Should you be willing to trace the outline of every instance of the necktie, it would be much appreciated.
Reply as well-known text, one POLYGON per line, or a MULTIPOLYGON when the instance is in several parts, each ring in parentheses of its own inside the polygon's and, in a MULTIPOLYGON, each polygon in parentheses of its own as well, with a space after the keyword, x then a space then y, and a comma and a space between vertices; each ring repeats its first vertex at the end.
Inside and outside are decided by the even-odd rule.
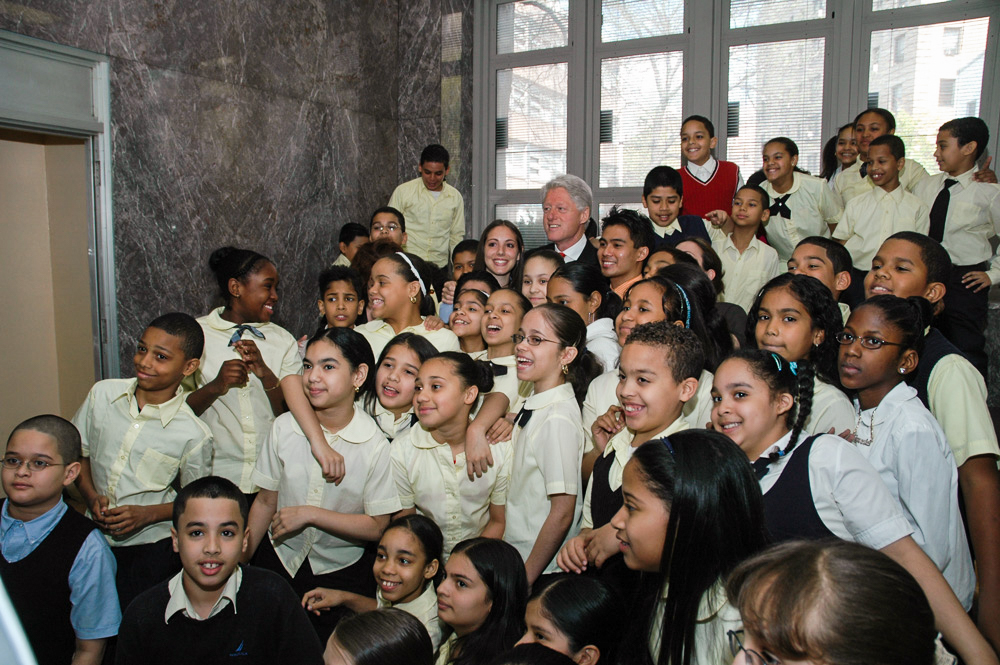
POLYGON ((505 376, 508 372, 508 367, 501 365, 491 361, 489 363, 493 371, 494 377, 505 376))
POLYGON ((929 215, 930 223, 928 236, 938 242, 942 242, 943 237, 945 222, 950 201, 950 194, 949 189, 959 181, 950 178, 944 180, 944 186, 935 199, 929 215))
POLYGON ((252 333, 256 337, 263 340, 265 336, 262 332, 253 326, 248 324, 239 324, 236 328, 231 338, 228 346, 233 346, 241 339, 243 332, 248 331, 252 333))
POLYGON ((863 162, 860 168, 860 175, 863 179, 868 176, 867 175, 868 162, 863 162))
POLYGON ((767 473, 771 460, 767 457, 761 457, 752 463, 753 469, 758 480, 762 479, 767 473))
POLYGON ((791 195, 790 193, 783 196, 777 197, 774 198, 773 203, 769 208, 771 216, 779 216, 789 220, 792 220, 792 214, 790 208, 785 204, 791 195))
POLYGON ((515 419, 515 424, 523 429, 532 415, 532 411, 522 407, 515 419))

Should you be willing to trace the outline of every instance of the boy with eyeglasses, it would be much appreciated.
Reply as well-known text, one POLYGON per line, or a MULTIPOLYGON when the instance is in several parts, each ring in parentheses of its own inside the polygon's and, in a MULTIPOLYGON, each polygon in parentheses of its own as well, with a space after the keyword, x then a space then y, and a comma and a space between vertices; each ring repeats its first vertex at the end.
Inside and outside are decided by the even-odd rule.
POLYGON ((68 663, 92 665, 101 662, 107 640, 117 634, 121 616, 115 585, 115 560, 105 540, 92 522, 67 506, 62 497, 63 488, 73 483, 80 471, 81 438, 73 423, 54 415, 40 415, 18 424, 9 437, 2 462, 2 487, 7 496, 0 513, 0 575, 39 663, 68 663))

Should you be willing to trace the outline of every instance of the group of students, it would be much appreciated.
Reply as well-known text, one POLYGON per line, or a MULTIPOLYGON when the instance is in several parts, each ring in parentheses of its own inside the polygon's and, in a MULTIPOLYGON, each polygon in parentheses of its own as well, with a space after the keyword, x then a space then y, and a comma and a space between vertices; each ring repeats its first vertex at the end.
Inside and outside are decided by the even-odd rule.
MULTIPOLYGON (((987 410, 984 378, 937 324, 948 310, 955 256, 932 235, 883 221, 877 234, 856 218, 844 246, 828 236, 842 216, 837 190, 797 170, 794 142, 778 138, 763 146, 765 184, 743 185, 737 168, 715 159, 712 123, 694 116, 682 128, 683 168, 655 167, 648 176, 642 200, 649 214, 615 209, 604 219, 595 251, 570 260, 558 246, 526 252, 518 227, 499 219, 479 239, 454 243, 450 275, 409 251, 405 213, 390 205, 373 213, 369 226, 345 225, 339 245, 350 266, 334 265, 318 276, 318 330, 298 340, 271 320, 278 301, 279 269, 258 252, 225 247, 208 259, 224 304, 198 320, 178 312, 154 318, 136 342, 135 378, 98 381, 71 422, 49 415, 28 419, 11 433, 1 467, 6 500, 0 515, 0 573, 40 662, 207 662, 462 663, 723 663, 735 656, 751 661, 943 663, 949 648, 970 664, 998 663, 989 641, 1000 648, 999 449, 987 410), (857 234, 877 244, 864 271, 848 245, 857 234), (62 498, 72 485, 90 520, 62 498), (859 301, 843 302, 853 280, 863 284, 859 301), (719 296, 743 292, 742 306, 719 296)), ((998 186, 970 180, 986 139, 950 122, 939 135, 940 163, 956 180, 944 212, 945 234, 959 234, 967 214, 994 220, 998 186)), ((846 168, 835 178, 863 176, 868 198, 893 196, 891 166, 875 138, 858 142, 868 173, 846 168)), ((586 184, 562 175, 542 192, 573 199, 586 184)), ((421 161, 421 182, 440 185, 448 163, 421 161)), ((855 122, 858 137, 870 129, 874 109, 855 122)))

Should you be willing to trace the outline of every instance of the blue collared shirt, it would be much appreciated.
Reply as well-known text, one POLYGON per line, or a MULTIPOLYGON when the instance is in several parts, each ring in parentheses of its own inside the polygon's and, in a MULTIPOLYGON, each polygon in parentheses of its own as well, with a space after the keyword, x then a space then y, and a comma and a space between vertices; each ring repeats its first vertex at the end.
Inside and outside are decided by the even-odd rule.
MULTIPOLYGON (((121 621, 121 615, 116 588, 116 565, 114 557, 101 532, 96 529, 87 536, 76 557, 69 573, 70 599, 72 605, 70 621, 78 639, 100 639, 116 635, 121 621)), ((30 555, 53 530, 69 508, 61 501, 42 516, 26 522, 11 517, 8 511, 8 503, 4 502, 0 517, 0 551, 7 562, 14 563, 30 555)))

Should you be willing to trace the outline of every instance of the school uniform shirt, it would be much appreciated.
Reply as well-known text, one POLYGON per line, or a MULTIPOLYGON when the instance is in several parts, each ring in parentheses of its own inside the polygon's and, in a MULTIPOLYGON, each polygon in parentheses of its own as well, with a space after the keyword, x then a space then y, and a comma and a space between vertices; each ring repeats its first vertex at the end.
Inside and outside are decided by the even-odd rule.
POLYGON ((1000 459, 1000 447, 987 405, 987 389, 983 377, 967 359, 959 354, 953 353, 944 356, 934 366, 929 377, 927 389, 929 408, 945 433, 957 466, 962 466, 969 458, 980 455, 987 455, 995 459, 1000 459))
MULTIPOLYGON (((262 381, 249 371, 248 382, 244 387, 231 387, 226 394, 216 399, 200 417, 211 429, 214 440, 212 474, 230 479, 245 493, 256 492, 251 480, 258 452, 275 416, 262 381)), ((221 318, 223 308, 219 308, 198 319, 205 336, 205 345, 198 370, 184 382, 185 387, 192 390, 200 389, 216 378, 223 363, 242 357, 229 343, 238 325, 221 318)), ((246 330, 241 339, 254 341, 264 362, 280 381, 287 376, 300 373, 302 364, 294 337, 278 325, 269 322, 252 324, 265 338, 259 338, 246 330)))
POLYGON ((683 405, 682 414, 686 421, 694 428, 704 428, 711 419, 711 414, 714 403, 711 396, 714 374, 703 369, 698 378, 698 386, 694 396, 683 405))
POLYGON ((780 194, 776 192, 770 182, 765 180, 761 185, 771 198, 773 204, 777 197, 789 196, 785 203, 792 215, 791 219, 780 215, 772 214, 764 225, 768 243, 776 250, 782 263, 787 263, 799 241, 806 237, 815 236, 830 237, 829 225, 837 223, 843 208, 839 195, 828 187, 825 180, 810 175, 793 172, 793 183, 789 190, 780 194))
POLYGON ((744 310, 749 310, 758 292, 768 281, 784 272, 782 263, 776 250, 760 241, 757 237, 753 237, 745 250, 741 253, 734 243, 730 234, 721 240, 713 240, 713 247, 720 258, 723 270, 724 290, 719 299, 738 305, 744 310))
MULTIPOLYGON (((578 533, 582 510, 581 469, 584 444, 580 410, 571 385, 566 383, 540 393, 535 393, 526 399, 523 409, 531 414, 525 424, 521 425, 523 416, 519 416, 512 437, 514 445, 510 485, 508 492, 504 540, 516 548, 526 561, 550 510, 549 496, 559 494, 575 495, 576 502, 572 521, 560 549, 571 536, 578 533)), ((543 574, 560 571, 553 558, 544 569, 543 574)))
POLYGON ((237 566, 234 572, 227 581, 221 594, 212 607, 207 617, 202 617, 193 606, 183 586, 183 571, 178 573, 169 580, 167 587, 169 598, 165 608, 164 622, 168 623, 173 616, 179 612, 186 618, 196 621, 202 621, 212 618, 224 610, 230 604, 235 615, 239 610, 236 602, 238 592, 242 583, 243 572, 241 566, 237 566))
POLYGON ((846 430, 853 430, 856 423, 856 412, 853 405, 844 392, 815 376, 811 412, 804 425, 803 432, 810 434, 826 434, 833 428, 834 433, 839 434, 846 430))
POLYGON ((842 315, 842 319, 845 326, 851 314, 851 310, 850 306, 845 303, 839 302, 838 307, 842 315))
POLYGON ((614 330, 614 321, 610 318, 598 319, 587 326, 586 348, 595 355, 605 371, 613 370, 617 367, 620 355, 621 348, 618 343, 617 335, 614 330))
MULTIPOLYGON (((197 479, 211 474, 213 432, 194 413, 186 403, 186 394, 179 386, 174 397, 162 404, 146 404, 140 411, 135 396, 137 379, 107 379, 95 384, 72 420, 81 433, 83 457, 89 458, 94 486, 99 495, 107 496, 110 508, 127 505, 153 506, 172 502, 177 494, 173 485, 177 478, 181 487, 197 479)), ((125 537, 105 536, 111 546, 128 546, 152 543, 170 537, 171 522, 161 520, 125 537)))
POLYGON ((974 169, 953 177, 945 173, 929 176, 918 184, 914 192, 930 209, 939 192, 943 189, 945 179, 958 180, 949 190, 950 197, 941 244, 948 251, 954 265, 965 266, 986 262, 990 263, 987 273, 995 286, 1000 280, 1000 254, 994 255, 990 240, 1000 233, 1000 184, 973 182, 974 169))
POLYGON ((407 603, 392 603, 384 599, 379 589, 376 594, 377 608, 395 608, 406 612, 417 618, 427 630, 431 640, 433 651, 437 651, 442 642, 444 632, 449 629, 438 616, 437 599, 436 591, 433 582, 428 582, 422 593, 415 599, 407 603))
MULTIPOLYGON (((614 456, 608 471, 608 483, 612 491, 617 491, 622 485, 623 471, 625 466, 632 456, 637 447, 631 446, 635 434, 627 428, 624 428, 609 439, 602 455, 603 457, 614 456)), ((594 529, 593 517, 591 509, 593 482, 587 486, 584 498, 581 528, 594 529)), ((654 436, 649 440, 660 439, 690 428, 689 423, 681 416, 675 420, 666 428, 654 436)))
POLYGON ((893 388, 875 408, 862 411, 856 398, 854 403, 859 415, 856 437, 873 441, 868 446, 855 441, 856 447, 879 473, 889 490, 898 501, 913 531, 914 540, 934 562, 966 609, 970 609, 975 588, 975 576, 963 521, 958 504, 958 476, 953 454, 938 423, 920 401, 914 388, 902 383, 893 388))
MULTIPOLYGON (((662 226, 654 222, 651 226, 658 239, 657 243, 657 247, 671 243, 663 242, 669 237, 679 233, 683 236, 689 237, 681 223, 681 218, 685 215, 678 215, 671 223, 666 226, 662 226)), ((697 218, 701 220, 706 234, 710 235, 715 228, 705 219, 697 218)), ((696 229, 697 225, 693 215, 686 215, 696 229)), ((680 242, 674 239, 673 243, 680 242)))
MULTIPOLYGON (((861 177, 862 160, 859 158, 854 164, 840 172, 833 181, 835 190, 844 204, 876 187, 870 177, 861 177)), ((898 173, 901 186, 910 192, 914 192, 917 185, 928 176, 927 171, 920 163, 910 158, 906 158, 903 169, 898 173)))
MULTIPOLYGON (((387 409, 376 399, 374 403, 374 415, 372 416, 379 428, 390 442, 391 442, 408 430, 414 423, 414 416, 412 408, 398 417, 391 411, 387 409)), ((357 400, 354 408, 364 408, 357 400)))
POLYGON ((429 431, 418 425, 411 428, 392 444, 390 454, 396 490, 403 509, 416 508, 420 514, 426 515, 441 528, 446 556, 456 544, 466 539, 479 536, 489 521, 490 505, 502 506, 506 504, 512 464, 512 446, 510 440, 490 446, 495 464, 473 482, 468 479, 465 452, 453 457, 451 446, 447 443, 438 443, 429 431))
MULTIPOLYGON (((116 561, 100 531, 95 528, 85 539, 72 563, 68 578, 71 607, 69 621, 77 638, 86 640, 107 638, 117 634, 122 615, 116 589, 116 561)), ((70 508, 61 499, 56 505, 40 516, 26 522, 10 517, 8 502, 4 500, 0 515, 0 552, 7 563, 16 563, 28 557, 53 531, 70 508)))
POLYGON ((890 236, 899 231, 913 231, 926 235, 929 227, 929 207, 900 185, 890 193, 878 186, 851 200, 845 205, 844 212, 832 236, 835 240, 845 240, 844 245, 850 254, 856 270, 867 271, 880 246, 890 236))
MULTIPOLYGON (((451 351, 461 351, 460 343, 457 336, 450 330, 446 328, 431 331, 426 329, 423 323, 407 327, 397 333, 390 324, 381 319, 376 319, 355 328, 370 344, 376 362, 385 347, 395 336, 404 332, 411 332, 424 338, 432 344, 438 352, 451 351)), ((427 317, 421 317, 422 321, 427 317)))
POLYGON ((350 267, 351 263, 350 258, 349 260, 345 254, 341 253, 333 263, 332 266, 350 267))
POLYGON ((618 370, 614 368, 601 374, 590 382, 585 399, 581 408, 582 424, 585 435, 585 453, 590 452, 595 446, 593 439, 592 427, 597 418, 604 414, 613 405, 619 405, 616 391, 619 381, 618 370))
MULTIPOLYGON (((699 603, 694 639, 694 650, 690 663, 694 665, 727 665, 734 661, 728 642, 728 632, 742 629, 742 619, 738 610, 728 603, 724 583, 720 580, 704 594, 699 603)), ((653 662, 657 662, 660 653, 664 612, 669 586, 665 583, 655 608, 649 641, 649 652, 653 662)))
POLYGON ((483 358, 483 360, 497 366, 494 371, 494 385, 490 393, 502 393, 509 399, 508 412, 517 413, 527 397, 531 394, 532 383, 518 380, 516 372, 516 359, 514 355, 508 355, 491 359, 483 358))
MULTIPOLYGON (((387 515, 402 509, 392 478, 389 456, 389 443, 374 421, 360 409, 355 408, 351 421, 334 435, 324 429, 324 436, 331 447, 343 456, 347 473, 340 486, 324 480, 321 467, 313 458, 308 440, 290 412, 276 418, 269 437, 260 455, 253 476, 254 482, 263 489, 277 491, 277 510, 290 506, 310 506, 345 514, 387 515)), ((277 541, 269 534, 275 551, 289 575, 294 577, 307 557, 314 575, 321 575, 343 569, 357 562, 364 553, 364 544, 342 539, 311 526, 277 541)))
MULTIPOLYGON (((854 446, 838 436, 821 434, 814 441, 808 458, 808 476, 811 494, 818 516, 828 530, 841 539, 861 544, 874 549, 881 549, 913 533, 896 500, 882 481, 879 474, 854 446)), ((790 454, 783 455, 770 463, 766 474, 760 480, 761 492, 766 494, 777 482, 795 451, 790 454)), ((763 453, 762 458, 786 448, 791 436, 790 431, 763 453)))
POLYGON ((418 177, 397 186, 390 198, 388 205, 400 211, 406 220, 407 242, 404 249, 437 266, 448 266, 450 259, 450 250, 465 238, 464 200, 459 191, 446 182, 442 183, 442 191, 432 193, 424 184, 422 178, 418 177))

